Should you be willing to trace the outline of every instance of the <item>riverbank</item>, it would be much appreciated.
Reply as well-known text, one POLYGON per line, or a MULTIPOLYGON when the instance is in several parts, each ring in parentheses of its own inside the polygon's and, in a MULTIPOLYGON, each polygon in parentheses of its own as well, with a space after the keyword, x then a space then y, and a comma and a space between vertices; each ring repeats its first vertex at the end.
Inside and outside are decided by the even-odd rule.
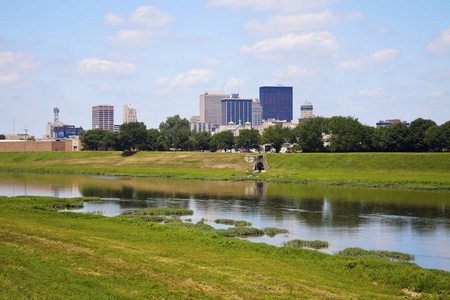
POLYGON ((130 156, 123 156, 121 152, 10 152, 0 154, 0 171, 55 172, 78 174, 96 174, 122 176, 169 177, 185 179, 220 180, 252 180, 273 182, 376 187, 386 187, 420 189, 450 189, 450 153, 321 153, 299 154, 264 154, 271 171, 259 174, 251 172, 253 164, 243 160, 246 154, 186 152, 140 152, 130 156))
POLYGON ((0 287, 2 296, 6 298, 62 298, 67 299, 137 298, 180 299, 193 298, 279 299, 318 298, 403 299, 415 293, 436 299, 449 297, 448 282, 450 278, 450 272, 424 269, 414 264, 367 258, 355 258, 330 255, 311 250, 269 246, 185 228, 178 228, 117 217, 111 218, 93 214, 59 213, 53 209, 75 204, 73 199, 28 196, 11 198, 0 196, 0 287))

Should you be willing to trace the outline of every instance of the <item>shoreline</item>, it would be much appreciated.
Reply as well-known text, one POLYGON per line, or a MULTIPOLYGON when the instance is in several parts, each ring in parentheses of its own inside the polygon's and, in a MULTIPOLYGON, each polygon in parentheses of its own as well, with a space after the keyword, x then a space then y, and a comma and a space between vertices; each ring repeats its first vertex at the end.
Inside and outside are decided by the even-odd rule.
POLYGON ((292 184, 306 184, 322 186, 337 186, 418 190, 450 190, 450 153, 321 153, 299 154, 266 154, 265 157, 270 169, 268 172, 258 173, 251 172, 253 164, 245 161, 246 154, 191 152, 138 152, 130 156, 122 156, 121 152, 26 152, 14 153, 10 152, 0 153, 0 172, 19 172, 88 175, 100 175, 130 177, 167 178, 186 180, 225 181, 241 181, 292 184))
POLYGON ((305 181, 291 181, 272 179, 233 178, 212 178, 190 177, 171 175, 134 174, 121 174, 102 172, 104 173, 94 172, 83 172, 61 171, 47 171, 37 170, 15 169, 7 169, 9 170, 0 169, 0 172, 9 173, 25 173, 48 174, 80 175, 93 176, 97 175, 100 176, 124 177, 145 178, 157 178, 181 180, 212 181, 217 181, 246 182, 288 184, 290 184, 324 186, 337 186, 361 188, 388 189, 411 190, 434 191, 450 191, 450 186, 448 187, 425 186, 415 185, 410 186, 403 184, 397 185, 393 184, 371 183, 363 184, 365 183, 337 182, 305 181))

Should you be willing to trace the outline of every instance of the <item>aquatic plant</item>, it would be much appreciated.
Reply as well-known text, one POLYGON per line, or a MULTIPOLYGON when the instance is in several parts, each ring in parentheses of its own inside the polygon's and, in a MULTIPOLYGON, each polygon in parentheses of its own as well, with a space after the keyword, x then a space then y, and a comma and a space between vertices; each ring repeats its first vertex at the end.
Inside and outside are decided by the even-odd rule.
POLYGON ((318 240, 312 241, 296 239, 282 243, 284 247, 302 248, 306 247, 307 248, 312 248, 317 249, 328 248, 329 245, 327 241, 322 241, 318 240))
POLYGON ((219 235, 229 237, 237 237, 256 236, 260 236, 264 235, 264 231, 260 229, 249 227, 230 227, 232 228, 224 229, 218 229, 214 231, 219 235))
POLYGON ((267 228, 263 228, 264 233, 267 235, 272 237, 276 235, 277 234, 285 234, 290 232, 286 229, 284 229, 268 227, 267 228))
POLYGON ((386 259, 392 260, 409 261, 414 261, 416 256, 405 253, 393 251, 379 250, 366 250, 356 247, 351 248, 347 248, 336 253, 336 255, 342 256, 361 257, 371 258, 386 259))
POLYGON ((193 210, 177 208, 161 208, 157 207, 159 208, 150 208, 134 210, 132 212, 133 215, 193 215, 193 210))
POLYGON ((216 218, 215 223, 219 224, 232 225, 233 225, 237 227, 243 227, 252 226, 252 224, 253 223, 242 220, 237 221, 230 219, 217 219, 216 218))

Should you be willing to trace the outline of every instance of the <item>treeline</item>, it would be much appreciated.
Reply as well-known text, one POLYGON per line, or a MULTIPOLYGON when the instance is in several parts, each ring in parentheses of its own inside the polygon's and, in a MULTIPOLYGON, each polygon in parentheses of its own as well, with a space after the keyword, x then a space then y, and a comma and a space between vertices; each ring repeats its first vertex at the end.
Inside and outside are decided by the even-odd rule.
POLYGON ((450 121, 438 126, 434 121, 420 118, 415 120, 408 126, 402 123, 398 123, 380 128, 376 128, 361 124, 357 118, 350 117, 314 118, 303 122, 293 129, 282 127, 281 123, 264 129, 262 136, 257 129, 243 129, 236 138, 231 131, 225 131, 212 135, 207 132, 201 132, 191 131, 188 119, 181 119, 179 115, 175 115, 160 124, 158 129, 147 129, 145 124, 141 122, 122 124, 118 133, 99 129, 83 131, 79 134, 84 150, 99 151, 113 150, 118 151, 167 151, 171 150, 192 151, 211 151, 235 149, 241 151, 262 150, 279 152, 284 145, 288 145, 292 151, 305 152, 413 152, 446 151, 450 150, 450 121))

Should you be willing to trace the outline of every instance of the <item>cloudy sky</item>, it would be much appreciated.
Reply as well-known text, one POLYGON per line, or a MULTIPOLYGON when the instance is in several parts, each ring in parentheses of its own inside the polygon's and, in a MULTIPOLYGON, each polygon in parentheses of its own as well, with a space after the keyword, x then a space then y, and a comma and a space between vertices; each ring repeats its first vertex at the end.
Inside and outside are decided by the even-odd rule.
POLYGON ((259 86, 280 84, 294 87, 294 118, 300 118, 300 106, 306 99, 313 103, 315 115, 329 117, 337 115, 357 117, 363 124, 374 125, 379 120, 393 118, 411 121, 419 117, 431 119, 441 124, 450 119, 450 2, 446 0, 314 0, 196 0, 188 1, 102 0, 88 1, 34 0, 12 1, 2 0, 0 6, 0 133, 23 133, 25 128, 38 137, 45 133, 45 125, 53 119, 53 107, 59 107, 62 122, 91 129, 91 106, 103 104, 115 105, 115 124, 122 124, 122 104, 130 104, 137 109, 138 119, 154 129, 169 116, 178 114, 186 118, 199 114, 199 95, 205 91, 239 92, 242 97, 259 97, 259 86))

